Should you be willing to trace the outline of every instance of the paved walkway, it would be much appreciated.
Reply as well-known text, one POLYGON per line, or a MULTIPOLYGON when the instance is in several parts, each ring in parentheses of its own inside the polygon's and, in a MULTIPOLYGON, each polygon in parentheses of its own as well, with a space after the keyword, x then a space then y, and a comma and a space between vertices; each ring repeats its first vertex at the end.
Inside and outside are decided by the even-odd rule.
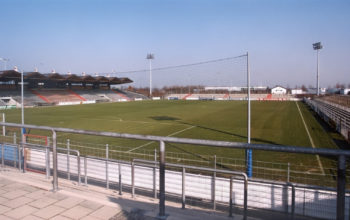
POLYGON ((110 219, 122 211, 120 209, 77 197, 68 196, 59 192, 57 194, 44 189, 17 182, 1 177, 0 180, 0 219, 4 220, 9 219, 24 219, 28 220, 45 219, 65 220, 66 219, 82 219, 86 220, 93 219, 110 219))
MULTIPOLYGON (((0 170, 0 220, 13 219, 23 219, 28 220, 45 219, 64 220, 76 219, 89 220, 94 219, 131 220, 135 219, 140 220, 150 220, 156 218, 158 211, 158 200, 146 197, 138 196, 131 198, 130 194, 125 193, 120 197, 117 191, 109 190, 95 186, 79 186, 74 182, 62 179, 59 179, 59 192, 51 192, 52 186, 51 180, 47 180, 44 175, 30 172, 22 173, 15 169, 6 167, 0 170)), ((222 213, 204 209, 197 208, 181 209, 181 204, 175 203, 167 202, 166 213, 170 214, 166 220, 184 219, 193 220, 213 219, 222 220, 227 220, 232 218, 227 217, 227 213, 222 213)), ((236 215, 233 219, 242 219, 242 216, 236 215)))

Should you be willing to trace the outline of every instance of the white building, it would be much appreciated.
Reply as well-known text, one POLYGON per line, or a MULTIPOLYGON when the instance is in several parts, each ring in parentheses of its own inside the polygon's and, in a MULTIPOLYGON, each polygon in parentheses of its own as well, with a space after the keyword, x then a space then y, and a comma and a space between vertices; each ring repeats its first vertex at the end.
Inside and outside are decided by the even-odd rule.
POLYGON ((304 94, 304 91, 301 89, 292 89, 291 92, 291 94, 295 95, 298 94, 304 94))
POLYGON ((341 90, 340 93, 341 94, 346 95, 350 95, 350 88, 345 88, 341 90))
POLYGON ((287 89, 283 87, 279 86, 277 86, 273 88, 272 87, 271 92, 273 94, 287 94, 287 89))

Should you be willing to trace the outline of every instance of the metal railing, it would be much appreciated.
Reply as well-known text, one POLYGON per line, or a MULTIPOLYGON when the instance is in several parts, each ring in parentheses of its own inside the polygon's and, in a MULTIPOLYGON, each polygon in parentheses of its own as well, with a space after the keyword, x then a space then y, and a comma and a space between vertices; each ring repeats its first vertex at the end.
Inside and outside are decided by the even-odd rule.
MULTIPOLYGON (((47 179, 49 179, 51 174, 50 159, 50 150, 54 149, 50 146, 41 145, 24 142, 25 143, 22 142, 18 144, 12 144, 8 143, 4 144, 1 144, 1 160, 3 168, 5 165, 5 160, 4 149, 9 147, 14 149, 13 152, 14 154, 12 160, 13 158, 13 168, 17 168, 16 162, 18 162, 18 169, 24 172, 26 172, 26 170, 31 170, 32 168, 31 167, 27 167, 25 155, 25 149, 37 149, 41 151, 45 152, 45 174, 47 179)), ((81 185, 81 175, 80 156, 80 152, 77 150, 68 150, 65 148, 57 148, 57 151, 62 151, 67 152, 67 155, 69 155, 68 152, 75 153, 75 154, 77 158, 77 179, 78 185, 81 185)), ((69 167, 67 170, 67 174, 71 173, 70 172, 69 167)), ((53 187, 54 192, 58 188, 53 187)), ((55 169, 53 166, 53 170, 55 169)))
MULTIPOLYGON (((229 171, 225 170, 207 168, 192 166, 183 165, 168 163, 166 163, 166 166, 180 168, 182 169, 182 194, 181 198, 182 202, 182 207, 184 210, 186 202, 185 197, 186 199, 185 190, 185 177, 186 169, 198 170, 203 171, 213 172, 215 177, 216 173, 220 173, 227 174, 231 175, 230 180, 230 187, 229 191, 230 196, 229 205, 229 217, 232 217, 233 204, 232 199, 232 188, 233 176, 235 175, 242 176, 244 180, 244 208, 243 219, 245 220, 247 217, 247 213, 248 191, 248 178, 246 174, 242 172, 229 171)), ((151 161, 139 159, 134 159, 132 162, 132 197, 134 197, 135 193, 135 186, 134 182, 135 178, 135 163, 146 164, 152 164, 154 165, 149 167, 154 168, 159 166, 159 162, 155 161, 151 161)), ((216 206, 215 195, 213 197, 213 205, 214 211, 216 206)), ((154 187, 155 197, 156 195, 156 189, 155 182, 154 183, 154 187)), ((154 173, 154 177, 153 179, 155 180, 155 170, 152 172, 154 173)))
POLYGON ((5 126, 21 128, 26 128, 52 131, 53 175, 53 190, 57 192, 58 188, 57 161, 57 132, 64 132, 68 133, 90 135, 130 139, 155 141, 159 142, 159 216, 162 217, 166 216, 165 211, 165 142, 207 146, 216 147, 222 147, 236 149, 246 149, 283 152, 289 153, 308 154, 315 154, 325 156, 333 156, 338 158, 337 183, 337 203, 336 212, 337 220, 345 219, 345 195, 346 191, 345 187, 346 179, 346 175, 345 171, 346 167, 346 157, 350 157, 350 151, 330 149, 320 148, 311 148, 291 146, 286 146, 262 144, 252 144, 231 142, 194 139, 180 138, 130 134, 110 132, 105 132, 82 130, 63 128, 59 128, 44 126, 28 125, 24 125, 12 123, 0 123, 0 126, 5 126))

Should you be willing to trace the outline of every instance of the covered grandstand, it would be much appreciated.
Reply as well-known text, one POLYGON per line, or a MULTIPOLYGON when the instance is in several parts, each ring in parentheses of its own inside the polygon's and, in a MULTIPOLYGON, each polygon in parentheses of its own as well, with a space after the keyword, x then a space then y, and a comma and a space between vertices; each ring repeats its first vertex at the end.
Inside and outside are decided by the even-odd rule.
MULTIPOLYGON (((24 90, 24 106, 31 106, 56 105, 83 104, 101 102, 128 101, 133 100, 136 98, 146 99, 148 97, 111 88, 113 86, 123 84, 132 83, 133 81, 128 78, 97 76, 95 77, 88 75, 79 76, 74 74, 63 75, 55 72, 47 74, 43 74, 38 72, 23 72, 24 90)), ((6 108, 10 106, 15 107, 19 107, 21 104, 21 73, 15 70, 8 70, 4 71, 0 71, 0 104, 6 108)))
MULTIPOLYGON (((37 72, 27 72, 23 74, 24 78, 24 84, 26 88, 73 88, 85 89, 90 88, 95 89, 102 88, 106 88, 110 89, 111 85, 124 84, 129 83, 134 82, 128 78, 107 77, 101 76, 95 77, 89 76, 91 75, 78 76, 74 74, 63 75, 58 73, 54 73, 44 74, 37 72)), ((0 80, 1 88, 11 88, 18 89, 20 84, 21 79, 21 75, 18 71, 12 70, 7 70, 5 71, 0 71, 0 80)))

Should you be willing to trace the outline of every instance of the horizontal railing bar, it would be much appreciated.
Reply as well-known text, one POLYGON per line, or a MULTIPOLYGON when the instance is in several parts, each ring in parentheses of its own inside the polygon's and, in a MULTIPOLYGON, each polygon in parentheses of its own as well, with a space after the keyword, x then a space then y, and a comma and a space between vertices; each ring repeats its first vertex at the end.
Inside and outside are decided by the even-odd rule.
MULTIPOLYGON (((19 143, 19 145, 22 144, 22 145, 26 145, 26 147, 33 148, 41 148, 45 149, 47 148, 52 149, 52 146, 48 146, 36 144, 24 142, 20 142, 22 143, 19 143)), ((71 149, 69 150, 70 152, 74 152, 78 155, 76 156, 80 156, 80 152, 78 150, 71 149)), ((57 148, 57 150, 68 151, 68 150, 69 149, 63 148, 57 148)), ((12 145, 14 145, 13 143, 12 145)))
MULTIPOLYGON (((248 178, 246 174, 243 172, 231 171, 219 169, 215 169, 211 168, 201 167, 186 165, 177 164, 169 163, 165 163, 165 166, 168 166, 182 168, 199 170, 204 171, 221 173, 228 174, 239 175, 244 176, 245 180, 246 179, 248 178)), ((154 161, 139 159, 133 159, 134 162, 137 162, 153 164, 159 164, 159 162, 158 161, 154 161)))
POLYGON ((263 144, 252 144, 235 142, 219 141, 210 140, 194 139, 183 138, 169 137, 146 135, 142 135, 122 133, 108 132, 95 131, 64 128, 51 127, 47 126, 27 125, 18 124, 14 123, 6 123, 0 122, 0 126, 5 126, 23 128, 27 128, 60 132, 79 134, 90 135, 103 136, 119 138, 134 139, 140 140, 159 141, 177 143, 186 144, 201 145, 217 147, 235 148, 244 149, 260 150, 271 151, 286 152, 293 153, 314 154, 336 156, 344 155, 345 156, 350 156, 350 151, 322 148, 312 148, 292 146, 273 145, 263 144))

